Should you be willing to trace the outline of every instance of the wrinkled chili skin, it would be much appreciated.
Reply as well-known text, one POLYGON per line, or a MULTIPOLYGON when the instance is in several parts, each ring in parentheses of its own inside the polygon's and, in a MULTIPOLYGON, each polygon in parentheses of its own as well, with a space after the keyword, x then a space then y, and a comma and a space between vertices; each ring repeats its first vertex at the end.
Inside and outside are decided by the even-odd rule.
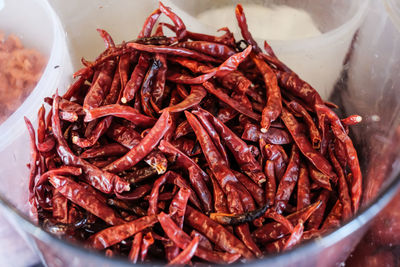
POLYGON ((171 126, 171 121, 169 112, 164 112, 152 129, 141 141, 141 142, 134 147, 126 154, 121 158, 114 162, 104 168, 107 171, 116 173, 123 171, 132 167, 138 162, 151 152, 157 145, 159 141, 171 126))

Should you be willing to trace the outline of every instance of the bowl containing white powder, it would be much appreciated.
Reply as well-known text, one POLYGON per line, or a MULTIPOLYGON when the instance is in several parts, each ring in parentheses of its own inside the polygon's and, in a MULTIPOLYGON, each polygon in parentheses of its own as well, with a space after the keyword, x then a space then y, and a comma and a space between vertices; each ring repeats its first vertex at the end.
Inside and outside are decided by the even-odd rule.
POLYGON ((185 21, 191 20, 191 27, 204 33, 215 34, 215 31, 223 27, 228 27, 240 40, 240 31, 236 23, 235 15, 233 11, 237 3, 241 3, 246 11, 247 22, 250 30, 258 43, 262 48, 264 40, 268 41, 276 53, 286 64, 317 89, 323 98, 328 98, 345 65, 345 59, 351 48, 352 41, 366 13, 369 2, 368 0, 338 0, 334 1, 318 0, 250 0, 235 1, 221 0, 216 1, 210 0, 197 1, 193 0, 170 0, 165 2, 180 14, 185 21))

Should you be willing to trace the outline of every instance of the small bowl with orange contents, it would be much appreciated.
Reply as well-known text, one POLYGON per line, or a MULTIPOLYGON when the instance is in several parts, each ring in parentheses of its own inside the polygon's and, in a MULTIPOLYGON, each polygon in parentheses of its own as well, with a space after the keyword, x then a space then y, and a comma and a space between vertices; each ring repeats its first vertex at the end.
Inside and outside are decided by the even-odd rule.
POLYGON ((64 31, 58 18, 53 10, 46 1, 38 0, 0 0, 0 141, 0 152, 8 146, 25 131, 23 120, 23 115, 34 120, 37 105, 58 86, 67 86, 70 80, 71 70, 71 65, 64 31))

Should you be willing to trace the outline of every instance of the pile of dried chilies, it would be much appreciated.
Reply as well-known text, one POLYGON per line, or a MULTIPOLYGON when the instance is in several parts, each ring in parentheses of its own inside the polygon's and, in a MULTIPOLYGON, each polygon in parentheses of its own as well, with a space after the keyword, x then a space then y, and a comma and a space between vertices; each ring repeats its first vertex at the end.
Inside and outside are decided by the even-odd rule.
POLYGON ((337 106, 322 100, 316 91, 279 60, 266 42, 264 53, 249 33, 242 5, 237 6, 236 15, 243 39, 237 43, 227 27, 221 37, 190 32, 179 17, 161 3, 158 8, 149 16, 136 40, 116 45, 106 31, 98 30, 107 47, 94 62, 82 61, 85 67, 74 74, 76 79, 63 96, 55 95, 44 100, 51 108, 47 115, 44 106, 39 109, 37 132, 26 119, 31 141, 31 155, 29 185, 31 212, 43 228, 66 239, 84 243, 87 247, 103 251, 106 255, 128 257, 131 262, 163 261, 176 265, 200 262, 225 263, 261 258, 265 255, 290 249, 304 240, 319 236, 355 214, 359 207, 362 179, 356 152, 348 135, 348 127, 361 121, 359 115, 341 119, 332 110, 337 106), (166 15, 173 23, 156 23, 161 14, 166 15), (164 35, 165 29, 174 32, 173 37, 164 35))

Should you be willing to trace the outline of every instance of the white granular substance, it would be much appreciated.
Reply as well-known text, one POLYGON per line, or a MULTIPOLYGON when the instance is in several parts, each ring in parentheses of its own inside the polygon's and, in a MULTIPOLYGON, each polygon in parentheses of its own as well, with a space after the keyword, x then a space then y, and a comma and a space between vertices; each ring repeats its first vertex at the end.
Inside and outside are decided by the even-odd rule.
MULTIPOLYGON (((321 35, 320 31, 316 26, 311 17, 306 11, 282 5, 268 7, 252 4, 243 5, 250 31, 255 38, 267 40, 293 40, 306 38, 321 35)), ((199 14, 197 17, 200 22, 214 28, 219 28, 227 26, 230 30, 238 29, 237 22, 234 12, 236 6, 225 6, 220 8, 211 9, 199 14)))

